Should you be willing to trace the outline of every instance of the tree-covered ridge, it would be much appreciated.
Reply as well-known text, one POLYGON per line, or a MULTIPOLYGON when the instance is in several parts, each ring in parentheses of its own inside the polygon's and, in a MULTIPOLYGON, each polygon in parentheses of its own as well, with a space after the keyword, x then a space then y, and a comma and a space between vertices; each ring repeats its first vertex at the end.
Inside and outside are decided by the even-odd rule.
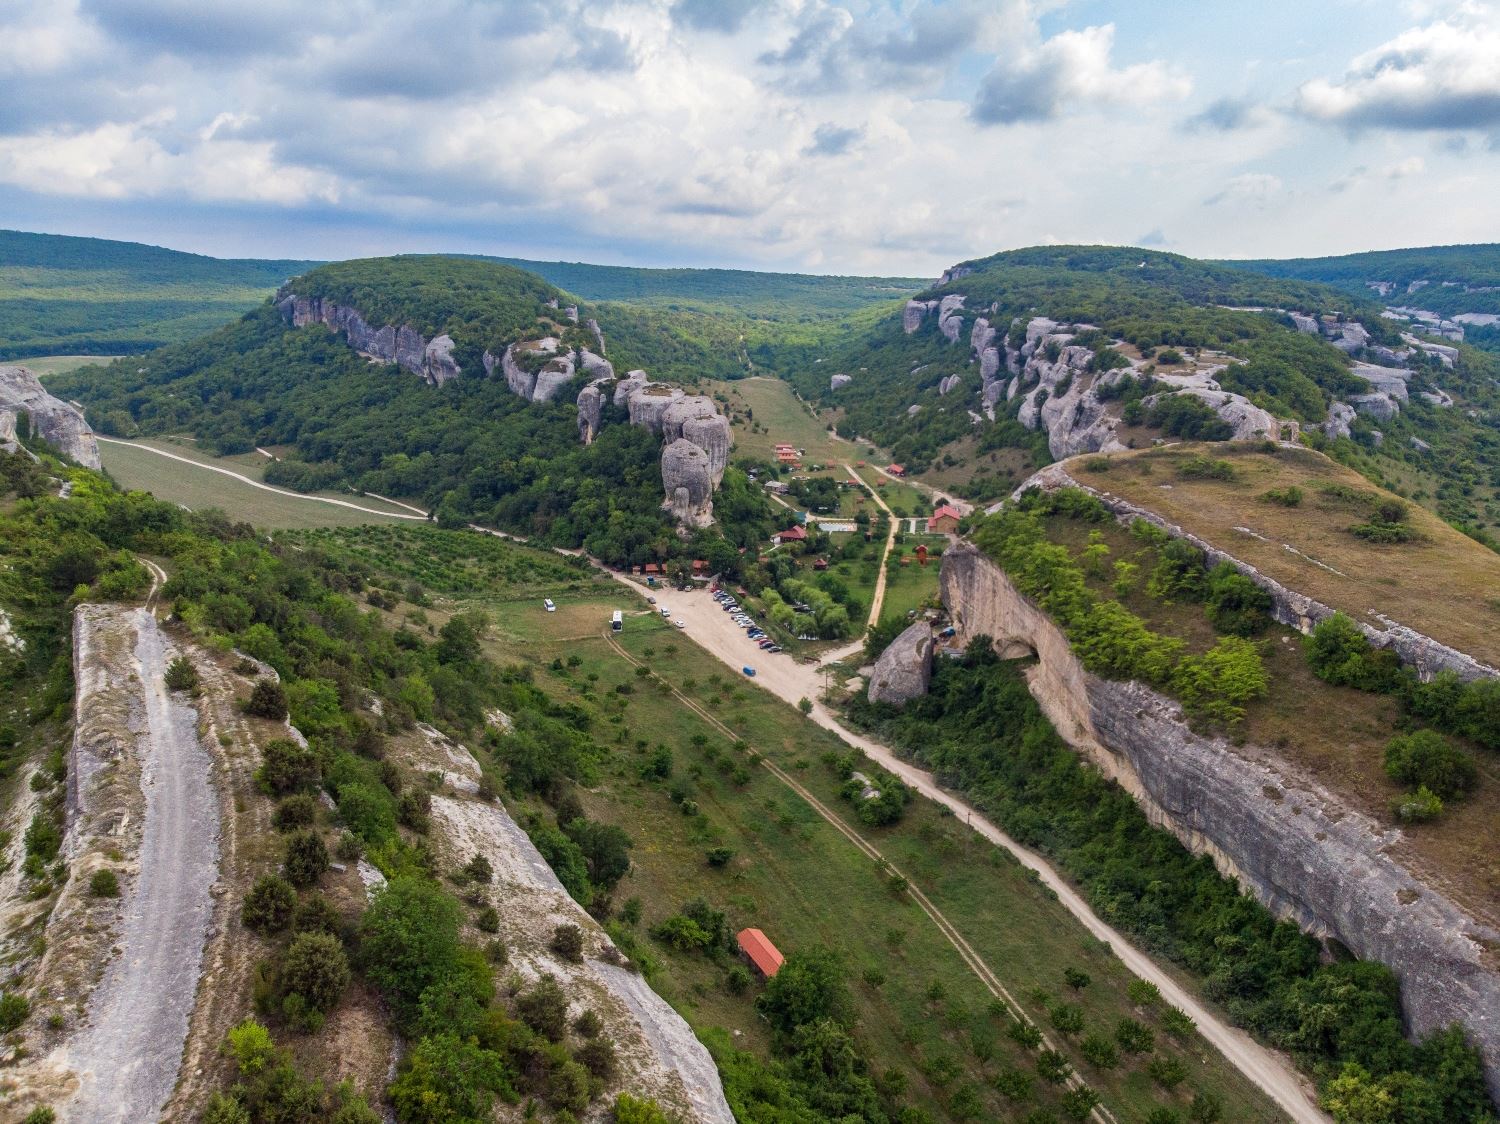
POLYGON ((287 288, 299 296, 320 298, 357 309, 372 326, 409 325, 428 337, 447 332, 458 342, 501 346, 534 329, 547 300, 564 296, 556 288, 530 273, 499 263, 441 255, 404 255, 392 257, 357 259, 325 265, 294 279, 287 288))
POLYGON ((1447 280, 1473 286, 1500 285, 1500 244, 1490 243, 1370 251, 1334 256, 1280 259, 1254 259, 1227 261, 1219 264, 1282 278, 1297 278, 1362 289, 1367 281, 1388 281, 1403 287, 1413 281, 1426 281, 1437 286, 1447 280))
POLYGON ((922 278, 820 275, 705 268, 645 268, 500 257, 492 259, 536 274, 558 287, 592 301, 728 306, 750 315, 790 320, 802 316, 824 318, 878 303, 901 299, 929 284, 922 278))
POLYGON ((244 312, 283 282, 317 263, 291 260, 219 259, 133 243, 0 230, 0 357, 15 358, 52 353, 136 353, 203 333, 244 312))

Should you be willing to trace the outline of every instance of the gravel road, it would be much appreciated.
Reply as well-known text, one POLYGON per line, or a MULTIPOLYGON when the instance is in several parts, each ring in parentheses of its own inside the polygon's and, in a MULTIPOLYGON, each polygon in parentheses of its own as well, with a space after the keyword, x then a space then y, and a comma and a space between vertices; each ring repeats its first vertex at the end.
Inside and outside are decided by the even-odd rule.
POLYGON ((135 629, 134 666, 109 677, 111 689, 135 691, 132 710, 146 808, 138 875, 128 890, 114 956, 91 1000, 88 1025, 66 1046, 64 1060, 80 1079, 77 1094, 61 1109, 64 1120, 93 1124, 156 1120, 176 1081, 197 986, 203 949, 212 909, 211 888, 217 876, 219 813, 210 782, 210 757, 197 738, 195 710, 166 691, 163 681, 169 654, 152 613, 141 608, 99 626, 135 629))

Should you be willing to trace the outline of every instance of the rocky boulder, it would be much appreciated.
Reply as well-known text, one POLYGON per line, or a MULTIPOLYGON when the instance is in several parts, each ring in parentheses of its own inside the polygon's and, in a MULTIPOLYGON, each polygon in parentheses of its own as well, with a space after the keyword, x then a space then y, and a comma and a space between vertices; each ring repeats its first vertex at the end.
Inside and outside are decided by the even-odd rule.
POLYGON ((8 434, 0 439, 14 444, 16 440, 16 423, 19 415, 26 414, 32 432, 77 464, 96 470, 101 467, 97 442, 80 409, 49 394, 31 371, 23 366, 0 366, 0 414, 10 416, 3 428, 8 434))
POLYGON ((578 352, 578 365, 591 376, 596 378, 611 379, 615 378, 615 372, 612 364, 602 356, 587 349, 583 349, 578 352))
POLYGON ((648 384, 630 393, 626 403, 629 413, 630 423, 647 429, 658 436, 662 435, 662 419, 668 407, 676 400, 684 396, 682 389, 661 384, 648 384))
POLYGON ((664 440, 669 442, 683 436, 683 427, 689 419, 713 417, 718 414, 718 407, 711 398, 701 395, 685 395, 672 399, 660 416, 660 433, 664 440))
POLYGON ((604 392, 599 384, 591 383, 582 389, 577 397, 579 431, 581 440, 590 445, 601 429, 604 400, 604 392))
POLYGON ((839 373, 832 376, 830 380, 830 391, 836 391, 852 383, 853 379, 851 375, 839 373))
POLYGON ((701 448, 708 457, 712 482, 715 487, 721 482, 727 465, 731 443, 729 419, 717 414, 710 416, 691 417, 682 427, 682 437, 701 448))
POLYGON ((882 653, 875 663, 868 690, 868 700, 873 703, 885 703, 899 707, 927 693, 930 682, 933 651, 932 629, 928 621, 922 620, 913 624, 900 634, 882 653))
POLYGON ((637 391, 645 388, 649 383, 649 379, 645 371, 637 369, 628 372, 626 376, 616 384, 613 396, 613 404, 617 407, 625 407, 631 395, 637 391))
POLYGON ((963 322, 959 313, 963 306, 966 298, 960 294, 949 294, 940 300, 938 312, 938 327, 941 334, 951 343, 958 342, 963 322))
POLYGON ((1334 402, 1329 405, 1327 418, 1321 427, 1323 433, 1331 439, 1346 438, 1351 435, 1351 424, 1357 415, 1353 407, 1343 402, 1334 402))
POLYGON ((703 528, 713 523, 712 502, 713 480, 708 454, 692 441, 680 438, 667 445, 663 452, 661 463, 663 486, 666 498, 662 508, 670 512, 681 528, 703 528))
POLYGON ((937 301, 928 301, 908 300, 903 312, 903 330, 905 334, 911 334, 917 331, 925 318, 937 305, 937 301))
POLYGON ((532 402, 551 402, 561 390, 575 378, 576 370, 571 354, 551 359, 537 374, 532 395, 532 402))
POLYGON ((427 378, 435 385, 439 386, 460 375, 461 371, 451 354, 455 343, 450 336, 445 333, 436 337, 424 348, 422 365, 427 378))

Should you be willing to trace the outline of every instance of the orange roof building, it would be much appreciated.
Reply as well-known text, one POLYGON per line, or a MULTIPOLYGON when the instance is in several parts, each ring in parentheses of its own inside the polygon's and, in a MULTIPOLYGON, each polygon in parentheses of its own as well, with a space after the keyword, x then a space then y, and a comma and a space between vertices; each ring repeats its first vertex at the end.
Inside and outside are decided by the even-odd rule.
POLYGON ((962 515, 957 509, 947 504, 942 504, 936 508, 933 515, 927 522, 928 533, 937 533, 950 534, 956 532, 962 515))
POLYGON ((775 976, 784 962, 784 957, 769 940, 762 931, 756 928, 747 928, 737 934, 738 947, 761 976, 766 979, 775 976))

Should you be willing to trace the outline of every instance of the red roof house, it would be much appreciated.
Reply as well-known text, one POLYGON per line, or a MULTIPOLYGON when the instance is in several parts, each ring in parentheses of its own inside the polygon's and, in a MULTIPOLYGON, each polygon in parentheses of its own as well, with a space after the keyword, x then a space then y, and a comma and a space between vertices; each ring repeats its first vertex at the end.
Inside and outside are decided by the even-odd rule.
POLYGON ((902 477, 905 475, 905 470, 903 465, 895 463, 888 465, 886 470, 891 476, 902 477))
POLYGON ((962 514, 955 508, 947 504, 943 504, 938 506, 927 522, 928 533, 938 533, 947 534, 956 533, 962 514))
POLYGON ((776 544, 805 541, 807 537, 807 531, 802 526, 798 526, 779 532, 771 537, 776 544))
POLYGON ((762 978, 768 979, 775 976, 784 962, 784 958, 760 929, 748 928, 737 934, 738 947, 762 978))

